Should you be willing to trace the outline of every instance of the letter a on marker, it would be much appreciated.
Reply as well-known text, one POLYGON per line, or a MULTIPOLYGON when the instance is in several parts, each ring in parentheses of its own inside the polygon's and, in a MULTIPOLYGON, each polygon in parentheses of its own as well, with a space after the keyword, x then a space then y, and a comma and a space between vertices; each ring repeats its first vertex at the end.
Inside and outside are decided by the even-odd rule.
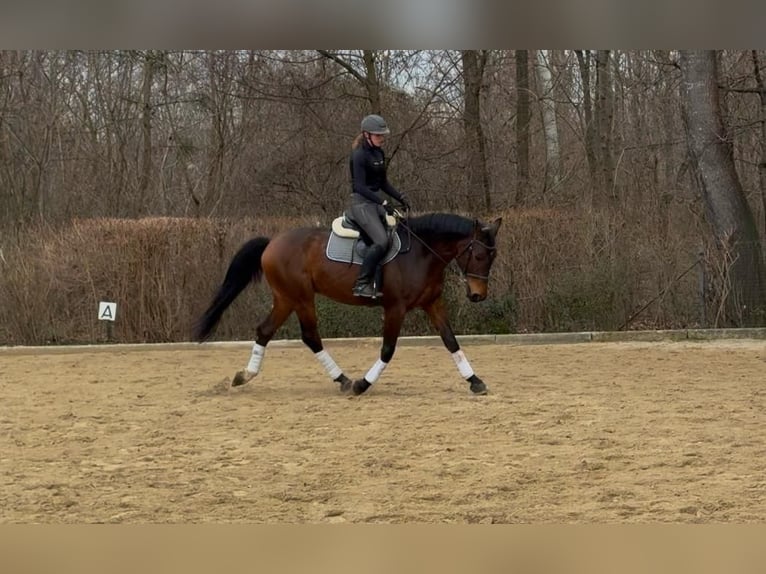
POLYGON ((99 320, 103 320, 114 321, 116 313, 116 303, 110 302, 100 302, 99 307, 99 320))

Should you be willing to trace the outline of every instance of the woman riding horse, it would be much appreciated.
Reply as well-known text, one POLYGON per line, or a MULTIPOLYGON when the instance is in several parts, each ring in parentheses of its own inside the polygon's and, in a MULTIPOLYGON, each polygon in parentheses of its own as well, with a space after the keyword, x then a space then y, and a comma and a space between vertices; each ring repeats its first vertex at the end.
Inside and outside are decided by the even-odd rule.
POLYGON ((390 130, 382 116, 372 114, 365 117, 361 123, 361 132, 352 143, 352 151, 349 162, 352 182, 352 190, 349 207, 347 211, 351 218, 363 231, 372 243, 365 256, 358 276, 353 288, 353 295, 363 297, 378 297, 383 295, 375 291, 374 278, 378 265, 384 256, 388 247, 388 236, 381 219, 387 214, 393 214, 394 207, 383 197, 384 193, 397 200, 409 210, 410 204, 406 194, 396 190, 387 179, 387 170, 385 154, 381 146, 390 130))

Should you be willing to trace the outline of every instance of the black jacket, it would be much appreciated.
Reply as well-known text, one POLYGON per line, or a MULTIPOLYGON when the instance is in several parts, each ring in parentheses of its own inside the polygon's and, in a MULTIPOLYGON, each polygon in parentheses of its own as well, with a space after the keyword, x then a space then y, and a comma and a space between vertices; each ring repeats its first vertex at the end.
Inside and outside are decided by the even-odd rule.
POLYGON ((386 170, 386 159, 382 148, 372 146, 366 139, 362 139, 361 145, 354 149, 351 154, 349 163, 350 167, 352 186, 352 192, 360 195, 374 203, 381 204, 382 200, 375 192, 381 190, 396 200, 401 201, 401 194, 387 181, 386 170))

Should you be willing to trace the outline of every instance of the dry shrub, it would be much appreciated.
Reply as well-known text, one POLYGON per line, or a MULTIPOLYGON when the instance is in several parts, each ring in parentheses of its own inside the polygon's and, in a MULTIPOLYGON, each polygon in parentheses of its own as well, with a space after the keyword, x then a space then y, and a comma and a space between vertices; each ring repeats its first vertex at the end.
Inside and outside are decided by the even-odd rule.
POLYGON ((603 211, 582 211, 546 209, 506 210, 502 230, 498 237, 498 261, 493 271, 491 304, 497 305, 498 298, 505 302, 500 307, 513 310, 515 314, 508 318, 510 330, 519 331, 563 331, 616 329, 622 327, 633 312, 668 287, 666 296, 641 315, 641 326, 657 328, 688 324, 697 313, 695 276, 687 277, 683 283, 673 284, 675 277, 697 256, 693 233, 688 233, 689 223, 682 213, 676 215, 680 220, 668 235, 658 234, 646 221, 650 214, 630 218, 603 211))
MULTIPOLYGON (((236 220, 171 218, 76 220, 63 229, 35 229, 16 244, 4 246, 0 279, 0 344, 92 343, 106 341, 106 324, 97 318, 98 301, 115 301, 118 306, 113 338, 119 342, 189 341, 192 323, 202 313, 221 281, 235 251, 245 240, 258 235, 272 237, 281 230, 320 223, 307 218, 241 218, 236 220)), ((490 297, 480 305, 467 302, 463 284, 448 270, 445 291, 453 327, 458 334, 612 329, 620 327, 633 312, 665 290, 665 294, 630 325, 665 328, 693 323, 697 312, 697 278, 693 273, 674 284, 677 274, 695 259, 697 248, 681 220, 666 234, 653 233, 641 218, 627 218, 601 212, 532 209, 506 211, 498 240, 498 254, 490 282, 490 297)), ((325 337, 380 335, 380 310, 342 306, 319 297, 317 301, 321 332, 325 337)), ((253 339, 256 325, 268 311, 271 301, 266 286, 246 290, 225 314, 216 333, 215 339, 253 339)), ((421 312, 407 317, 402 334, 413 335, 435 333, 421 312)), ((298 322, 292 317, 276 336, 293 338, 300 337, 298 322)))
MULTIPOLYGON (((99 301, 117 302, 117 320, 114 326, 114 339, 120 342, 188 341, 192 323, 202 311, 218 285, 235 250, 246 240, 255 235, 272 235, 283 228, 306 223, 302 221, 244 219, 235 221, 179 218, 148 218, 144 219, 102 219, 76 220, 61 230, 41 229, 31 233, 5 256, 10 262, 0 284, 0 300, 2 304, 3 344, 86 343, 104 341, 107 335, 105 322, 99 321, 97 315, 99 301)), ((250 337, 254 331, 255 316, 249 318, 250 337)), ((243 316, 247 310, 242 302, 238 302, 243 316)), ((225 323, 221 326, 224 334, 229 327, 225 323)))

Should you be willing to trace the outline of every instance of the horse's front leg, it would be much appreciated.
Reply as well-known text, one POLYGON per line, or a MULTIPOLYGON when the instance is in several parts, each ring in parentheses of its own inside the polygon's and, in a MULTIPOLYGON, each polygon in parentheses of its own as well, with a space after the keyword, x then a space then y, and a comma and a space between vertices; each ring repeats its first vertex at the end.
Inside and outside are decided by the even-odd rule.
POLYGON ((365 392, 380 376, 387 366, 394 354, 398 337, 401 329, 406 310, 397 306, 385 309, 384 315, 383 343, 381 348, 380 357, 368 371, 364 378, 354 381, 352 389, 354 395, 359 395, 365 392))
POLYGON ((474 394, 481 395, 487 394, 488 390, 485 384, 474 372, 471 366, 460 347, 449 323, 447 313, 442 298, 440 297, 429 305, 424 307, 424 309, 434 327, 437 329, 446 348, 451 354, 461 375, 470 385, 470 389, 474 394))

